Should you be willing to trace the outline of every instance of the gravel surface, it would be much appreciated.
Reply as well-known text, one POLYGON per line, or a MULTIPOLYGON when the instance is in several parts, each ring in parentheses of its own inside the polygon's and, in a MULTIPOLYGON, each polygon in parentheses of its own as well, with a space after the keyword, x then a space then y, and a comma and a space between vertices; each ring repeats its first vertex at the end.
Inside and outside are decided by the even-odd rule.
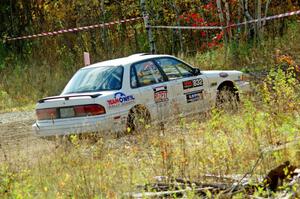
POLYGON ((33 111, 28 112, 16 112, 6 113, 0 114, 0 161, 13 161, 21 157, 26 157, 27 159, 31 159, 35 158, 36 154, 47 149, 51 149, 52 143, 44 139, 39 138, 34 135, 31 127, 35 120, 35 115, 33 111))
POLYGON ((30 120, 34 121, 35 119, 35 115, 34 111, 29 111, 25 112, 13 112, 0 114, 0 125, 3 124, 18 122, 26 121, 30 120))

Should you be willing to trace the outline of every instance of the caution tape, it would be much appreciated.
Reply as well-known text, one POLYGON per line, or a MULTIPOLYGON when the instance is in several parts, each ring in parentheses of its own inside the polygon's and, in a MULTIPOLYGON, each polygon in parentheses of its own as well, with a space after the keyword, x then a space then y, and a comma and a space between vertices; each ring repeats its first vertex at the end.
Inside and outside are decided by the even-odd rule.
POLYGON ((185 29, 204 30, 209 30, 226 29, 228 28, 240 26, 253 23, 262 22, 277 19, 287 17, 300 14, 300 10, 297 11, 295 11, 277 15, 266 17, 260 19, 256 19, 239 23, 233 24, 226 26, 150 26, 152 25, 147 26, 147 28, 162 29, 185 29))
POLYGON ((221 29, 221 30, 225 28, 222 26, 153 26, 149 25, 151 26, 146 26, 146 28, 162 29, 187 29, 202 30, 210 30, 221 29))
POLYGON ((8 41, 12 41, 19 40, 36 38, 41 37, 58 35, 60 34, 74 32, 84 31, 97 28, 102 28, 108 26, 117 25, 115 24, 120 24, 128 22, 136 21, 144 18, 140 17, 135 17, 137 18, 126 19, 110 22, 105 23, 86 26, 75 28, 65 29, 51 32, 47 32, 36 34, 31 35, 23 36, 12 38, 7 38, 4 40, 8 41))
MULTIPOLYGON (((266 17, 260 19, 256 19, 239 23, 233 24, 226 26, 166 26, 162 25, 154 26, 149 25, 145 27, 147 28, 162 29, 184 29, 205 30, 221 30, 229 28, 234 27, 240 26, 253 23, 262 22, 291 16, 300 14, 300 10, 296 11, 295 11, 277 15, 266 17)), ((60 34, 74 32, 84 31, 97 28, 102 28, 108 26, 124 23, 129 22, 136 21, 144 18, 142 17, 137 17, 135 18, 127 19, 116 21, 105 23, 75 28, 66 29, 50 32, 41 33, 37 34, 30 35, 17 37, 13 38, 7 38, 4 40, 9 41, 28 39, 36 38, 41 37, 58 35, 60 34)), ((146 18, 149 16, 145 16, 146 18)))
POLYGON ((256 19, 240 23, 230 25, 225 27, 226 28, 238 26, 244 25, 252 23, 262 22, 270 20, 282 18, 300 14, 300 10, 296 11, 295 11, 282 14, 272 16, 259 19, 256 19))

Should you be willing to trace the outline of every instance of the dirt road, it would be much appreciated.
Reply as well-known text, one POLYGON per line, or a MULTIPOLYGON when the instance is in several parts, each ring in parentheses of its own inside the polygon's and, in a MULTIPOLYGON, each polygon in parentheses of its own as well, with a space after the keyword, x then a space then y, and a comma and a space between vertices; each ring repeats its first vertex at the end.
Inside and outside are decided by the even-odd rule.
POLYGON ((46 149, 50 149, 52 144, 48 141, 35 137, 32 131, 31 125, 34 123, 35 117, 34 112, 14 112, 8 113, 0 114, 0 161, 12 161, 16 159, 23 158, 34 158, 35 154, 46 149))

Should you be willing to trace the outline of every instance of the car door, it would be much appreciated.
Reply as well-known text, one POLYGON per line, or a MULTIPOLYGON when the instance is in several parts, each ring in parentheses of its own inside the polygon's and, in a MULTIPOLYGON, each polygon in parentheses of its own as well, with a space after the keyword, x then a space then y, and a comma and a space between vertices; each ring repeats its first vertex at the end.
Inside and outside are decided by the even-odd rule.
POLYGON ((172 103, 173 108, 178 112, 184 115, 190 114, 203 111, 207 109, 208 96, 206 95, 208 86, 208 82, 207 77, 201 74, 195 75, 195 71, 193 68, 181 61, 171 57, 164 57, 155 59, 156 62, 160 67, 167 77, 170 82, 169 86, 172 91, 171 92, 175 95, 174 100, 172 103))
POLYGON ((168 85, 167 79, 162 72, 152 60, 147 60, 136 63, 131 66, 130 73, 130 80, 132 89, 137 89, 138 93, 136 98, 138 103, 146 106, 150 112, 151 118, 156 120, 163 121, 167 119, 170 115, 170 89, 168 85))

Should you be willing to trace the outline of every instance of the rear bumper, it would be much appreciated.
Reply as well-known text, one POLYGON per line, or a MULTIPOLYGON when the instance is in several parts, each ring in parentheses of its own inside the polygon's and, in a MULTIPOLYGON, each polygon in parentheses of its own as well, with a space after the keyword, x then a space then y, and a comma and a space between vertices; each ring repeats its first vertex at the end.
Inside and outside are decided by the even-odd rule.
POLYGON ((126 128, 126 124, 127 118, 123 117, 113 118, 115 117, 99 116, 89 116, 91 117, 86 117, 74 118, 54 120, 36 121, 36 123, 32 125, 33 130, 36 136, 43 137, 61 135, 65 135, 76 134, 96 132, 102 133, 106 132, 110 133, 124 131, 126 128))

